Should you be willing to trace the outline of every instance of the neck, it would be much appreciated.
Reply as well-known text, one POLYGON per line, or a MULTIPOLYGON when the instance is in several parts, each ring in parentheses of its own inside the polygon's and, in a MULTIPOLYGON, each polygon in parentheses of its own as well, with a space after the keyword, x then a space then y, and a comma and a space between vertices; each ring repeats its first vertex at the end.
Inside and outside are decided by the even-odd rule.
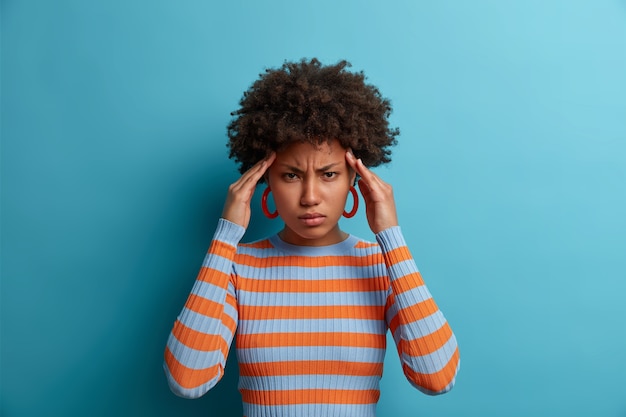
POLYGON ((312 237, 310 238, 299 235, 286 226, 277 235, 285 242, 293 245, 304 246, 326 246, 342 242, 348 237, 348 234, 340 230, 338 224, 335 228, 325 235, 320 237, 312 237))

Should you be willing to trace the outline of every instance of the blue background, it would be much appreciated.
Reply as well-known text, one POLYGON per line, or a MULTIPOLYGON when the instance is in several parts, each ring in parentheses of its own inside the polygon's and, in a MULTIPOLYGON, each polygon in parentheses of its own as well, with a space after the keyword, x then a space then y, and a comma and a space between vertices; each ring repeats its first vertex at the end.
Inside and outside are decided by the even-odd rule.
MULTIPOLYGON (((3 416, 240 416, 236 363, 229 363, 225 379, 205 397, 195 401, 179 399, 168 391, 161 367, 164 342, 192 284, 211 237, 228 184, 238 178, 234 163, 227 159, 225 127, 243 92, 264 68, 279 66, 283 61, 315 56, 329 64, 345 57, 394 103, 393 124, 402 130, 392 163, 376 172, 394 186, 401 224, 420 269, 458 337, 463 365, 454 391, 436 399, 419 394, 403 379, 393 347, 388 351, 379 416, 626 416, 626 301, 626 0, 335 1, 297 2, 292 0, 244 1, 2 1, 2 168, 1 408, 3 416)), ((275 231, 280 225, 261 216, 257 193, 248 241, 275 231)), ((373 239, 362 212, 342 226, 361 237, 373 239)))

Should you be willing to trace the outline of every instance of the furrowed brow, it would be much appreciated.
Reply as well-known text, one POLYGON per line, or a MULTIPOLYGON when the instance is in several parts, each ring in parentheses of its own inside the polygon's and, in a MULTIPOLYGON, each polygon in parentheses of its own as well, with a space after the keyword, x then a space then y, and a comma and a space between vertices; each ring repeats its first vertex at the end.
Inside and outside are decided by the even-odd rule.
MULTIPOLYGON (((316 172, 325 172, 329 170, 338 165, 342 165, 342 162, 335 162, 316 169, 316 172)), ((304 171, 298 167, 287 164, 282 164, 284 168, 285 168, 296 174, 300 174, 304 173, 304 171)))
POLYGON ((341 164, 340 162, 336 162, 322 167, 316 170, 318 172, 324 172, 328 171, 334 167, 341 164))
POLYGON ((281 164, 284 168, 294 173, 298 174, 302 174, 304 171, 303 172, 300 168, 290 165, 286 164, 282 163, 284 164, 281 164))

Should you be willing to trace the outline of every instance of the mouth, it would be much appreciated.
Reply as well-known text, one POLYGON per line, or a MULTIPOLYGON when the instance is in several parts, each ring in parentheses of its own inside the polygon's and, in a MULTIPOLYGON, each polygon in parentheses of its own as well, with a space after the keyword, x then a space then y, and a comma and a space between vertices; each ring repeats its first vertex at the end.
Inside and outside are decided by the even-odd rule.
POLYGON ((307 226, 317 226, 321 224, 325 220, 325 216, 319 213, 307 213, 305 214, 297 217, 302 222, 307 226))
POLYGON ((298 217, 301 219, 310 219, 314 218, 325 217, 325 216, 319 213, 307 213, 298 217))

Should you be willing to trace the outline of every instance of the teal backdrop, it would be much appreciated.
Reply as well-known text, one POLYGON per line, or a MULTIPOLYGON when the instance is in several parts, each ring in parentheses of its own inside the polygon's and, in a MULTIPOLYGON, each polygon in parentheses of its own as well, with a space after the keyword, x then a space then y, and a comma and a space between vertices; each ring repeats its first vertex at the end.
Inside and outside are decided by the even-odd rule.
MULTIPOLYGON (((345 58, 394 102, 393 124, 402 130, 392 163, 375 171, 394 186, 401 224, 417 263, 460 341, 462 364, 455 389, 447 395, 431 398, 418 393, 403 378, 393 346, 388 351, 379 409, 379 417, 447 416, 464 417, 589 416, 626 417, 626 0, 564 0, 316 1, 1 0, 2 83, 1 214, 1 416, 241 416, 236 363, 230 358, 224 381, 200 400, 177 399, 168 389, 162 370, 163 347, 170 329, 187 296, 211 238, 228 185, 237 178, 236 166, 227 157, 225 128, 243 92, 265 68, 303 57, 317 57, 327 64, 345 58)), ((256 194, 248 241, 276 231, 280 225, 263 217, 256 194)), ((363 238, 373 238, 362 212, 342 226, 363 238)))

